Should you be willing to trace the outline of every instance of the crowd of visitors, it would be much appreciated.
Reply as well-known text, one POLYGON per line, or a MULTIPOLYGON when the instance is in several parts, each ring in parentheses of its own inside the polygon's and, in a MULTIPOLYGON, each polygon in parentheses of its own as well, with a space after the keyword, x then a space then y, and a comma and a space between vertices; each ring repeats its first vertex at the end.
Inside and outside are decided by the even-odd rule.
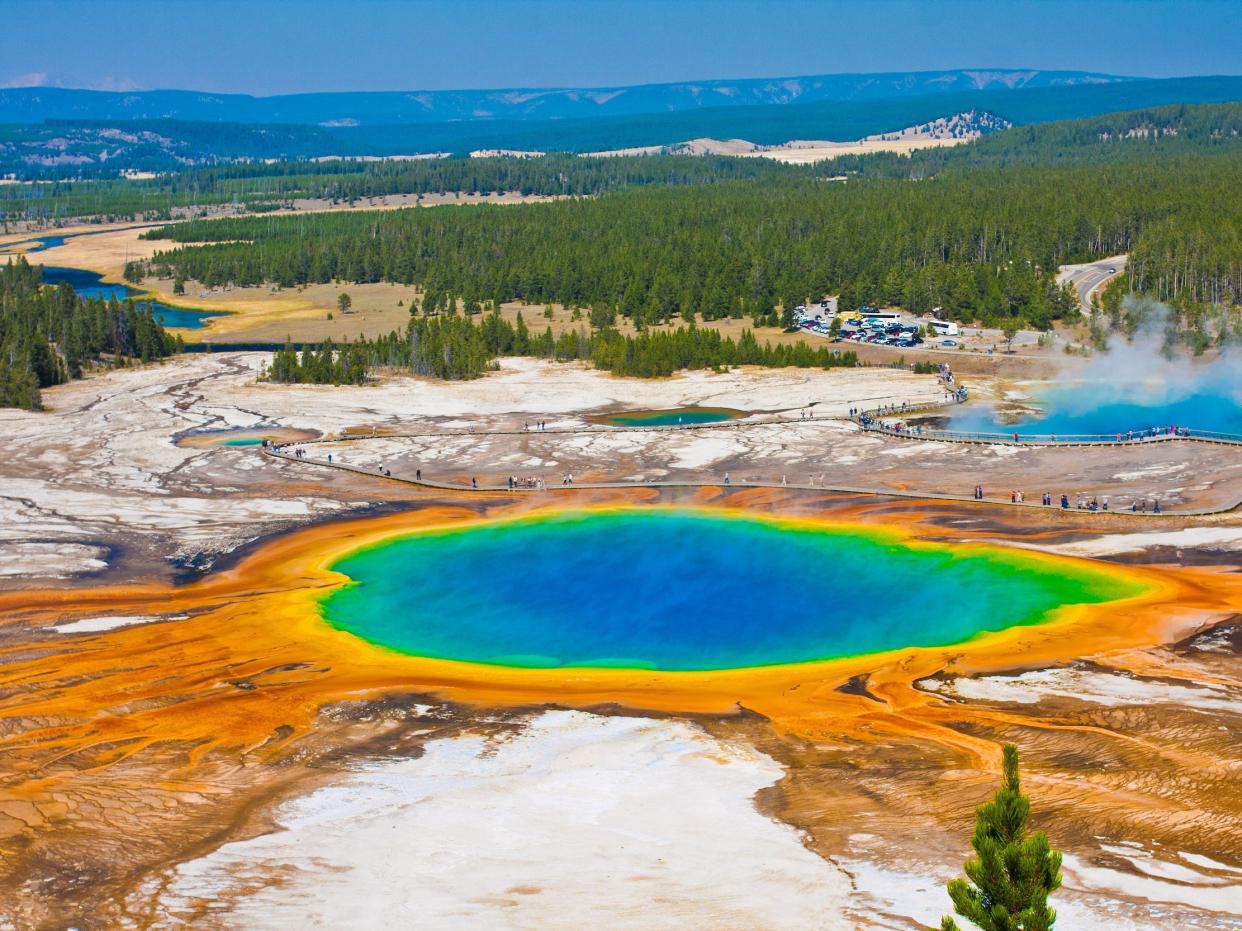
MULTIPOLYGON (((1110 510, 1110 500, 1108 496, 1087 496, 1077 493, 1072 504, 1069 494, 1060 494, 1059 505, 1062 510, 1084 510, 1093 512, 1110 510)), ((1132 513, 1148 513, 1148 498, 1133 498, 1129 509, 1132 513)), ((1025 504, 1024 492, 1015 489, 1010 492, 1010 504, 1025 504)), ((1041 496, 1040 504, 1045 507, 1052 507, 1056 499, 1052 493, 1044 492, 1041 496)), ((987 499, 982 485, 975 485, 973 492, 973 499, 981 501, 987 499)), ((1157 514, 1161 513, 1159 499, 1151 499, 1151 513, 1157 514)))
POLYGON ((537 476, 521 477, 516 477, 510 476, 508 479, 508 488, 510 491, 517 490, 542 490, 546 487, 543 479, 537 476))
MULTIPOLYGON (((876 418, 909 411, 913 406, 908 402, 886 404, 869 412, 855 406, 848 409, 849 416, 865 428, 877 427, 911 436, 922 436, 922 424, 883 423, 876 418)), ((1110 511, 1109 496, 1070 495, 1042 492, 1039 505, 1048 509, 1059 504, 1060 510, 1110 511)), ((1174 425, 1115 434, 1117 442, 1168 436, 1190 436, 1189 429, 1174 425)), ((538 476, 509 476, 506 481, 509 491, 546 489, 545 479, 538 476)), ((1135 513, 1161 513, 1160 500, 1135 497, 1130 503, 1129 510, 1135 513)), ((307 452, 301 445, 290 450, 264 440, 264 445, 300 459, 306 458, 307 452)), ((1013 488, 1009 493, 1009 502, 1016 505, 1026 504, 1024 491, 1013 488)), ((546 431, 546 421, 524 422, 524 430, 546 431)), ((940 376, 947 386, 954 385, 953 376, 947 365, 942 365, 940 376)), ((979 501, 987 500, 983 486, 975 485, 972 498, 979 501)), ((561 476, 561 487, 572 487, 575 481, 571 472, 561 476)), ((805 420, 814 418, 810 408, 800 410, 800 419, 805 420)), ((380 475, 391 476, 392 472, 382 464, 376 467, 380 475)), ((722 484, 731 485, 731 475, 725 471, 722 484)), ((780 486, 788 486, 788 475, 780 475, 780 486)), ((422 469, 417 467, 414 480, 422 482, 422 469)), ((471 477, 470 488, 479 489, 477 477, 471 477)), ((326 457, 327 464, 333 464, 333 455, 329 452, 326 457)), ((1014 432, 1013 441, 1020 441, 1019 433, 1014 432)), ((819 476, 823 484, 827 476, 819 476)))

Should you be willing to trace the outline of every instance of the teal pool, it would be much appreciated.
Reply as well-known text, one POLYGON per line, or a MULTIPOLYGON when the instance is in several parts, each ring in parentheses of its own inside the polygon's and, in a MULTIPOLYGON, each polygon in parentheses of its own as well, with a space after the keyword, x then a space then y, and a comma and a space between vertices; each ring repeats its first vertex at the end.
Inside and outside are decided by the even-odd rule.
POLYGON ((627 667, 686 671, 766 666, 866 654, 906 647, 955 644, 983 632, 1042 622, 1063 605, 1100 602, 1136 593, 1135 583, 1115 574, 1012 551, 906 543, 896 536, 861 529, 694 510, 624 509, 570 512, 415 533, 363 549, 336 562, 332 568, 353 580, 322 601, 323 616, 336 627, 382 646, 417 656, 520 667, 627 667))
POLYGON ((747 412, 724 408, 688 407, 675 409, 630 411, 600 416, 599 421, 610 425, 632 427, 653 427, 702 424, 724 422, 747 416, 747 412))
POLYGON ((265 428, 239 428, 189 433, 178 438, 177 445, 197 448, 206 447, 246 448, 261 446, 265 440, 273 442, 289 442, 309 438, 314 435, 308 432, 273 426, 265 428))

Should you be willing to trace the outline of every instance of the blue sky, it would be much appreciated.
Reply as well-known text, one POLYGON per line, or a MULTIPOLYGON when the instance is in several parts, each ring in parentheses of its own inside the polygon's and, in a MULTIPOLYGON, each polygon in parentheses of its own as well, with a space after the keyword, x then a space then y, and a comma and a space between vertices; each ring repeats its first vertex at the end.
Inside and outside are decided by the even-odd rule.
POLYGON ((0 85, 50 84, 111 89, 176 87, 263 95, 309 91, 536 86, 585 86, 838 72, 994 67, 1070 69, 1153 76, 1242 73, 1242 0, 737 0, 143 0, 3 0, 4 52, 0 59, 0 85))

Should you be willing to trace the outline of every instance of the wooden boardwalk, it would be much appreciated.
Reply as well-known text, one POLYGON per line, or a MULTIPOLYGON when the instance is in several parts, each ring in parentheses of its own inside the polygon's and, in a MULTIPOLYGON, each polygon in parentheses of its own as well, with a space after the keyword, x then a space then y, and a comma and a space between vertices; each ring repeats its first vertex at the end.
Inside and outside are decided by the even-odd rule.
MULTIPOLYGON (((843 417, 776 418, 656 427, 600 427, 539 430, 520 429, 481 431, 470 430, 375 433, 324 438, 261 448, 264 455, 308 466, 331 468, 418 487, 461 493, 515 494, 565 494, 577 491, 640 488, 726 489, 733 488, 755 488, 803 491, 1029 509, 1057 513, 1066 512, 1130 518, 1203 516, 1234 511, 1242 504, 1242 496, 1217 507, 1138 512, 1127 509, 1089 511, 1077 507, 1065 508, 1033 502, 1013 502, 1007 498, 983 497, 942 492, 903 490, 881 487, 752 480, 631 480, 511 487, 507 484, 467 483, 444 481, 417 475, 397 474, 377 468, 359 466, 312 456, 298 456, 290 450, 294 447, 308 448, 318 444, 360 442, 377 439, 514 436, 529 435, 578 435, 635 431, 648 432, 749 428, 821 421, 845 421, 843 417)), ((1214 442, 1193 435, 1124 440, 1119 443, 1078 444, 1060 443, 1055 445, 1137 445, 1154 442, 1214 442)), ((859 428, 895 438, 947 441, 932 437, 912 437, 896 431, 859 428)), ((910 411, 897 411, 883 416, 899 416, 910 411)))

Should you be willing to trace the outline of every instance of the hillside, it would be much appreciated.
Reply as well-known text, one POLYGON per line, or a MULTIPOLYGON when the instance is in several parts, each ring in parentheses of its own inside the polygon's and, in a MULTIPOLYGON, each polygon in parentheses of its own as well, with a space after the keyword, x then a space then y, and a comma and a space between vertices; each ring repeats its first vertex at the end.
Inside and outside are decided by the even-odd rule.
POLYGON ((159 120, 123 122, 74 122, 55 121, 29 126, 14 125, 0 126, 0 176, 12 174, 20 178, 50 178, 115 176, 126 171, 174 171, 189 167, 242 160, 283 159, 329 151, 337 140, 318 127, 287 125, 264 126, 159 120))
POLYGON ((945 94, 930 96, 704 109, 690 112, 648 114, 644 116, 538 122, 488 121, 408 127, 357 127, 334 130, 348 150, 387 153, 489 149, 590 152, 646 146, 669 146, 697 138, 744 139, 759 145, 777 145, 796 139, 852 141, 971 111, 986 112, 1015 125, 1067 120, 1170 104, 1212 103, 1242 99, 1242 77, 1201 77, 945 94))
POLYGON ((1065 120, 1169 104, 1202 103, 1242 99, 1242 77, 1208 77, 1019 87, 1014 90, 927 93, 894 97, 747 106, 737 105, 639 115, 550 120, 490 119, 412 124, 336 125, 228 123, 178 120, 64 120, 0 127, 0 174, 22 178, 116 177, 122 170, 161 172, 241 160, 290 160, 326 157, 388 156, 494 150, 593 152, 673 146, 697 139, 744 140, 757 146, 779 146, 794 140, 855 141, 869 137, 901 133, 967 113, 986 114, 988 122, 973 130, 1065 120))
MULTIPOLYGON (((471 158, 249 162, 183 169, 151 178, 66 181, 0 185, 0 218, 46 225, 81 216, 172 219, 173 212, 231 203, 236 209, 269 211, 305 198, 339 203, 395 195, 513 192, 545 196, 599 195, 631 187, 698 185, 805 175, 914 178, 982 168, 1181 158, 1242 145, 1242 102, 1188 106, 1176 105, 1001 130, 955 145, 955 136, 1000 127, 1000 118, 988 113, 964 114, 876 137, 872 142, 836 143, 797 141, 765 148, 743 140, 700 140, 659 150, 589 158, 559 152, 540 158, 471 158), (714 151, 771 156, 767 158, 724 157, 703 153, 714 151), (897 155, 903 145, 943 146, 897 155), (700 154, 691 159, 666 152, 700 154)), ((275 140, 251 126, 251 139, 275 140)), ((298 127, 284 127, 296 142, 298 127)))
POLYGON ((775 145, 761 145, 742 139, 723 140, 708 138, 694 139, 672 145, 641 147, 589 154, 607 156, 657 154, 698 156, 707 155, 728 155, 764 157, 793 164, 809 164, 838 157, 844 154, 868 154, 882 152, 906 154, 921 148, 956 144, 1012 127, 1008 121, 985 112, 972 111, 950 115, 894 131, 875 134, 851 141, 811 140, 797 139, 775 145))
POLYGON ((588 88, 516 88, 489 90, 329 93, 259 97, 180 90, 162 90, 119 93, 42 87, 0 89, 0 123, 38 123, 51 119, 79 121, 167 119, 247 123, 291 123, 332 127, 421 124, 449 121, 575 119, 748 106, 921 97, 968 92, 1075 86, 1123 82, 1127 78, 1086 72, 1003 69, 966 69, 953 71, 838 74, 588 88))
POLYGON ((1168 105, 1086 118, 1018 127, 982 136, 951 150, 922 150, 906 160, 882 155, 838 158, 820 170, 878 177, 925 177, 948 171, 1028 165, 1083 164, 1092 162, 1167 159, 1237 148, 1242 144, 1242 102, 1194 105, 1168 105))
POLYGON ((649 114, 643 116, 549 121, 495 120, 407 125, 324 127, 304 125, 191 122, 178 120, 102 121, 57 121, 44 124, 0 127, 0 174, 21 178, 114 177, 122 170, 163 171, 242 160, 292 160, 331 156, 387 156, 423 153, 503 150, 594 152, 677 145, 693 139, 742 139, 757 146, 776 146, 795 140, 850 141, 896 133, 970 112, 988 114, 989 123, 976 129, 1068 119, 1171 103, 1190 103, 1242 99, 1242 78, 1190 78, 928 95, 910 97, 782 105, 721 107, 690 112, 649 114))

